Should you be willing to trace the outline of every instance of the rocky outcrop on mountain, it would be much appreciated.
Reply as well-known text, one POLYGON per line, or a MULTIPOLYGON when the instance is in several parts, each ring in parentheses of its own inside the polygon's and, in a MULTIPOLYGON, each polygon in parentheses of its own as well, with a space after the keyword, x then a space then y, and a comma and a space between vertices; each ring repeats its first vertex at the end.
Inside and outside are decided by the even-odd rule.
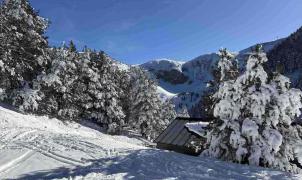
POLYGON ((161 80, 165 82, 171 83, 172 85, 183 84, 187 82, 189 78, 182 72, 182 66, 183 62, 176 61, 167 59, 157 59, 159 60, 150 61, 139 66, 149 71, 156 79, 161 80))
POLYGON ((171 82, 170 83, 175 85, 178 84, 182 84, 188 81, 188 77, 186 76, 181 72, 175 69, 172 69, 168 71, 166 70, 159 70, 157 74, 156 73, 157 77, 155 78, 160 79, 161 79, 167 82, 171 82))

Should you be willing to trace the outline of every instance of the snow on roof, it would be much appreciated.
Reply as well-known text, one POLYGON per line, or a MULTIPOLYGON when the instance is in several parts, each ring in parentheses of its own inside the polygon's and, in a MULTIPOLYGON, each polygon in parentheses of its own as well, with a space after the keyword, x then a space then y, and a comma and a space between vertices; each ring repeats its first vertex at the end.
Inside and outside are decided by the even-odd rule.
POLYGON ((186 123, 185 125, 191 133, 192 132, 198 134, 200 136, 204 136, 205 134, 205 128, 208 126, 209 122, 192 122, 190 123, 186 123))

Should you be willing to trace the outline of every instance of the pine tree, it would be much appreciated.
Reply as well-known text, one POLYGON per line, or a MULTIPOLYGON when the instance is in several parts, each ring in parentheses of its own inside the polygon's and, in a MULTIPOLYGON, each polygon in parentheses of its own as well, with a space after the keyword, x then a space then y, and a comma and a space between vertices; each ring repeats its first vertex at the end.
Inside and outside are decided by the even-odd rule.
POLYGON ((73 41, 71 40, 69 43, 69 51, 72 52, 77 52, 76 46, 75 45, 73 41))
POLYGON ((19 94, 15 91, 23 87, 27 88, 32 86, 31 82, 37 74, 43 71, 48 58, 47 56, 46 49, 48 45, 46 38, 44 35, 45 30, 48 24, 46 20, 39 16, 37 12, 34 11, 27 0, 9 0, 1 4, 0 11, 0 37, 1 41, 0 46, 0 89, 2 100, 12 95, 12 93, 19 94))
POLYGON ((245 72, 235 80, 228 80, 219 85, 219 90, 213 95, 217 100, 214 109, 214 115, 215 119, 210 126, 210 129, 207 135, 207 148, 202 154, 218 158, 225 160, 277 168, 293 172, 297 172, 301 170, 292 162, 295 158, 295 145, 301 141, 296 128, 292 124, 295 118, 300 115, 301 101, 302 92, 297 89, 289 89, 289 79, 279 74, 276 75, 269 81, 267 74, 263 69, 263 65, 267 60, 265 53, 262 52, 259 45, 254 52, 249 55, 245 72))
POLYGON ((72 119, 74 120, 79 119, 79 114, 77 104, 75 101, 74 96, 75 95, 74 90, 77 86, 77 81, 79 77, 77 73, 77 64, 78 55, 69 51, 68 49, 63 47, 51 49, 49 53, 52 60, 46 72, 42 72, 37 78, 34 82, 37 88, 42 93, 43 99, 39 104, 38 112, 36 113, 42 114, 46 114, 51 115, 57 117, 61 119, 72 119))
POLYGON ((175 119, 176 114, 170 102, 162 102, 158 96, 157 91, 156 93, 157 88, 156 83, 152 80, 150 78, 148 73, 140 68, 136 67, 131 67, 129 71, 130 76, 128 89, 126 93, 127 95, 127 99, 125 99, 125 103, 124 108, 126 113, 126 117, 125 122, 131 127, 140 131, 144 137, 148 138, 153 139, 166 127, 170 120, 175 119))
POLYGON ((41 114, 47 114, 54 115, 61 119, 75 120, 86 119, 95 121, 106 130, 111 133, 118 133, 124 123, 123 122, 124 115, 120 100, 120 90, 119 85, 115 82, 117 70, 111 63, 109 57, 102 52, 98 53, 89 51, 79 54, 63 47, 58 49, 53 49, 52 56, 53 61, 50 67, 46 73, 39 75, 36 82, 44 97, 40 104, 40 110, 41 114))
POLYGON ((207 85, 207 91, 203 93, 202 98, 202 103, 201 109, 202 107, 202 113, 203 117, 210 120, 214 119, 213 114, 213 110, 216 100, 213 96, 214 93, 218 90, 219 86, 219 84, 224 82, 225 81, 232 80, 238 77, 239 73, 238 65, 238 61, 235 59, 235 55, 229 52, 226 48, 221 48, 223 49, 220 49, 218 54, 220 58, 218 62, 217 63, 216 67, 213 68, 212 72, 213 80, 209 81, 207 85))
MULTIPOLYGON (((238 62, 235 58, 234 54, 231 53, 225 48, 219 50, 219 55, 220 59, 217 66, 218 67, 218 71, 216 71, 216 76, 214 73, 214 78, 215 78, 218 83, 225 81, 232 79, 234 79, 238 76, 239 72, 238 67, 238 62)), ((214 71, 215 73, 215 70, 214 71)))
POLYGON ((118 80, 119 70, 112 65, 112 60, 102 51, 98 53, 90 52, 84 53, 80 62, 81 64, 80 73, 79 71, 80 76, 81 84, 85 85, 85 91, 81 92, 84 96, 81 99, 80 104, 84 105, 85 110, 84 117, 87 118, 92 118, 96 119, 98 123, 106 128, 107 131, 111 133, 120 133, 124 124, 124 117, 125 117, 120 99, 121 98, 122 90, 116 80, 117 78, 118 80), (89 97, 85 97, 87 92, 88 96, 89 97))

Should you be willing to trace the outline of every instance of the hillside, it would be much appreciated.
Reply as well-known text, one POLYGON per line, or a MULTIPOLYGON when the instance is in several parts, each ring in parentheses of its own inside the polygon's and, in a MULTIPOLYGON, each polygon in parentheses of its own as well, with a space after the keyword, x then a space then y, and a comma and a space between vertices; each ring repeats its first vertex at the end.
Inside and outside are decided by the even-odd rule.
POLYGON ((283 73, 290 77, 292 81, 293 86, 300 88, 302 88, 302 73, 301 75, 302 65, 301 61, 302 59, 302 27, 293 33, 281 43, 274 48, 268 54, 269 61, 268 63, 268 67, 272 70, 278 69, 283 73))
POLYGON ((77 123, 63 122, 56 119, 50 119, 46 117, 38 117, 30 115, 25 115, 0 107, 0 173, 1 179, 66 179, 70 178, 81 179, 100 179, 104 178, 115 179, 194 179, 300 179, 302 176, 264 168, 228 163, 217 160, 201 157, 194 157, 156 149, 143 147, 143 142, 137 139, 123 136, 110 136, 77 123))

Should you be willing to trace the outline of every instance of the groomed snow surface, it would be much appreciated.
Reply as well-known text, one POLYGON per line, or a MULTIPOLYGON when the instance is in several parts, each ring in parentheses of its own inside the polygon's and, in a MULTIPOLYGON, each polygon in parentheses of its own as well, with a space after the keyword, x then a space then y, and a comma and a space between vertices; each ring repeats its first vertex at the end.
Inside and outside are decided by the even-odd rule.
POLYGON ((166 151, 150 148, 143 147, 144 142, 134 138, 130 138, 123 136, 112 136, 104 134, 98 131, 76 123, 64 123, 56 119, 50 119, 46 117, 38 117, 30 115, 23 115, 13 111, 0 107, 0 179, 99 179, 203 179, 301 179, 302 175, 295 175, 288 173, 275 170, 236 164, 228 163, 213 159, 201 157, 194 157, 166 151))

